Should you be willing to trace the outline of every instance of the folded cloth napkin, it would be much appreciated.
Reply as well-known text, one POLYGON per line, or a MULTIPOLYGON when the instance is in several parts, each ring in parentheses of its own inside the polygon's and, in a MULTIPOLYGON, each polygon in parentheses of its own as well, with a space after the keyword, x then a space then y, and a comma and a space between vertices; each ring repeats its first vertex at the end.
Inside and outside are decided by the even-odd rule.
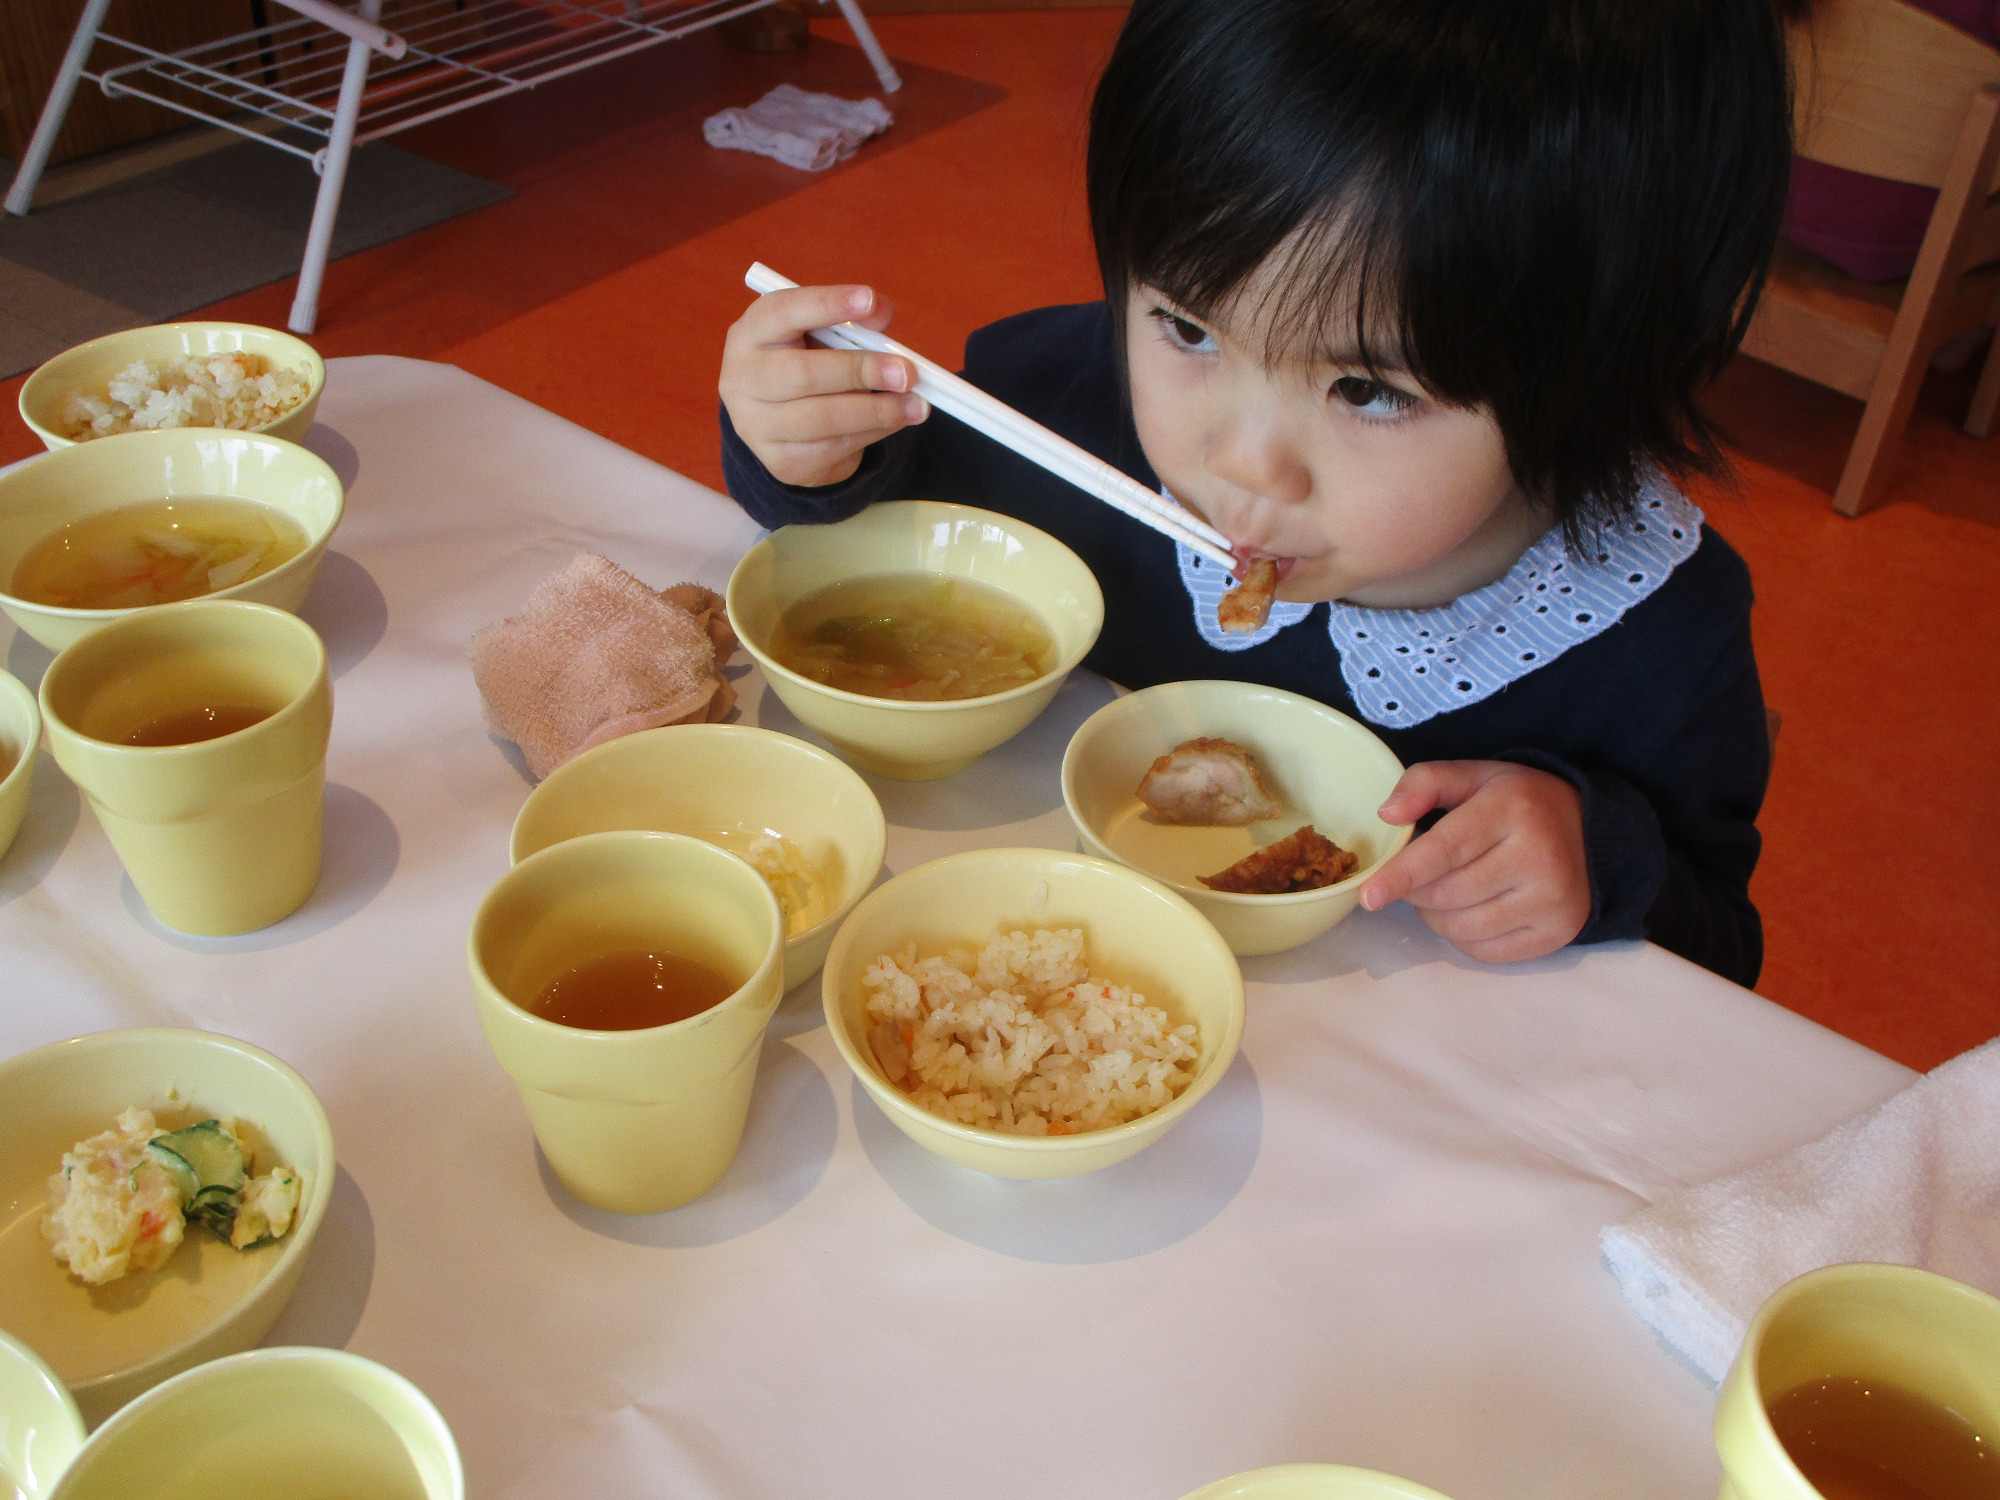
POLYGON ((473 671, 495 730, 519 745, 531 771, 540 779, 578 753, 625 734, 669 724, 720 721, 734 704, 736 694, 721 673, 736 645, 721 597, 696 583, 680 584, 659 594, 600 555, 582 554, 534 589, 522 614, 476 632, 469 649, 473 671))
POLYGON ((1659 1334, 1718 1382, 1727 1371, 1756 1307, 1787 1280, 1825 1265, 1867 1261, 1922 1267, 2000 1295, 2000 1039, 1950 1060, 1902 1092, 1816 1141, 1737 1173, 1673 1194, 1601 1232, 1601 1245, 1629 1303, 1659 1334))
POLYGON ((704 137, 711 146, 756 152, 802 170, 821 171, 852 155, 861 143, 890 126, 893 118, 885 106, 871 97, 852 102, 829 94, 807 92, 789 84, 780 84, 748 108, 728 108, 704 120, 704 137))

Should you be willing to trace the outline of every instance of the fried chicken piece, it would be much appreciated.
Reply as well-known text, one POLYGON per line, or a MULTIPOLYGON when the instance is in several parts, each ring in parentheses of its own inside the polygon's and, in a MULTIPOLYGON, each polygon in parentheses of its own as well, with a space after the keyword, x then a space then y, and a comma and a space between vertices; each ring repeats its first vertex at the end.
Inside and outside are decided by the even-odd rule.
POLYGON ((1251 894, 1279 894, 1316 889, 1342 881, 1359 867, 1358 857, 1329 841, 1309 823, 1287 837, 1258 850, 1217 875, 1200 878, 1202 884, 1215 891, 1251 894))
POLYGON ((1185 742, 1156 760, 1137 788, 1137 795, 1163 822, 1187 825, 1240 826, 1276 816, 1283 810, 1283 799, 1266 783, 1252 754, 1244 748, 1225 739, 1202 737, 1185 742))
POLYGON ((1251 561, 1245 569, 1238 586, 1224 595, 1218 606, 1218 625, 1224 632, 1248 633, 1262 628, 1268 617, 1278 583, 1277 564, 1274 559, 1260 557, 1251 561))

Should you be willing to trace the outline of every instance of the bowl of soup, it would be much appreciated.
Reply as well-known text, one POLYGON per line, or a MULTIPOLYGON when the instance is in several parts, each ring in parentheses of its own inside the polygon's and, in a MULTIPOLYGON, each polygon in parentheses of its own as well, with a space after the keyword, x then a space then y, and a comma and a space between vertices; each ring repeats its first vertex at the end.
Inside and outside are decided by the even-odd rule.
POLYGON ((1063 543, 1025 522, 971 507, 928 500, 880 503, 841 523, 783 528, 753 546, 731 575, 727 596, 731 624, 779 699, 801 722, 860 770, 896 779, 930 780, 963 770, 1032 722, 1095 642, 1103 620, 1103 596, 1089 568, 1063 543))
POLYGON ((40 365, 22 386, 18 405, 23 420, 52 451, 121 431, 165 427, 224 426, 300 443, 311 426, 326 379, 326 365, 312 345, 287 333, 254 325, 215 321, 190 321, 118 331, 74 347, 40 365))
POLYGON ((55 651, 111 620, 139 609, 196 598, 241 598, 295 612, 305 599, 344 506, 343 486, 327 463, 292 441, 216 429, 184 429, 120 434, 55 450, 0 476, 0 607, 23 631, 55 651))
POLYGON ((1376 813, 1404 771, 1395 754, 1365 725, 1316 700, 1255 684, 1220 680, 1164 683, 1112 700, 1077 728, 1065 753, 1061 774, 1064 799, 1084 852, 1121 862, 1166 882, 1207 917, 1239 956, 1266 954, 1295 947, 1320 935, 1355 910, 1363 883, 1410 841, 1412 829, 1384 823, 1376 813), (1275 806, 1257 809, 1264 815, 1247 822, 1170 821, 1141 798, 1140 786, 1160 760, 1192 742, 1250 756, 1275 806), (1328 883, 1272 894, 1216 889, 1206 883, 1307 826, 1353 858, 1351 872, 1328 883))

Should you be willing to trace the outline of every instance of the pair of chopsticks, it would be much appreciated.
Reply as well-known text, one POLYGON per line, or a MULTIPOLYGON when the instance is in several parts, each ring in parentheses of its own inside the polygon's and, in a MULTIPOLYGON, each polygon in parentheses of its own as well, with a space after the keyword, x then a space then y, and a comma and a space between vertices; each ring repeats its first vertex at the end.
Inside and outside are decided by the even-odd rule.
MULTIPOLYGON (((829 348, 894 354, 910 361, 917 370, 914 392, 934 406, 1140 522, 1185 545, 1233 574, 1238 569, 1227 538, 1191 513, 1172 505, 1122 472, 893 339, 850 322, 812 330, 808 337, 829 348)), ((761 263, 754 263, 746 274, 745 283, 760 295, 798 285, 761 263)))

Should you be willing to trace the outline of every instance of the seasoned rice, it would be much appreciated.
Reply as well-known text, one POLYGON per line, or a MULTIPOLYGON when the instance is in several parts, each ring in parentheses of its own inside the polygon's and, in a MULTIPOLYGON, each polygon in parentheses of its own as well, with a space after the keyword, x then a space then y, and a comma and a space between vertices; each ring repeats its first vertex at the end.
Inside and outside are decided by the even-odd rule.
POLYGON ((270 424, 305 400, 310 388, 306 376, 247 351, 157 363, 138 359, 114 376, 102 396, 79 391, 69 397, 62 412, 66 436, 78 441, 130 431, 190 427, 211 427, 244 430, 270 424))
POLYGON ((961 947, 920 960, 914 943, 875 958, 863 975, 870 1044, 886 1075, 926 1110, 958 1123, 1029 1136, 1074 1134, 1121 1124, 1164 1106, 1194 1079, 1198 1058, 1197 1031, 1193 1025, 1172 1026, 1167 1013, 1130 989, 1090 978, 1080 929, 1004 933, 991 939, 977 955, 961 947))

